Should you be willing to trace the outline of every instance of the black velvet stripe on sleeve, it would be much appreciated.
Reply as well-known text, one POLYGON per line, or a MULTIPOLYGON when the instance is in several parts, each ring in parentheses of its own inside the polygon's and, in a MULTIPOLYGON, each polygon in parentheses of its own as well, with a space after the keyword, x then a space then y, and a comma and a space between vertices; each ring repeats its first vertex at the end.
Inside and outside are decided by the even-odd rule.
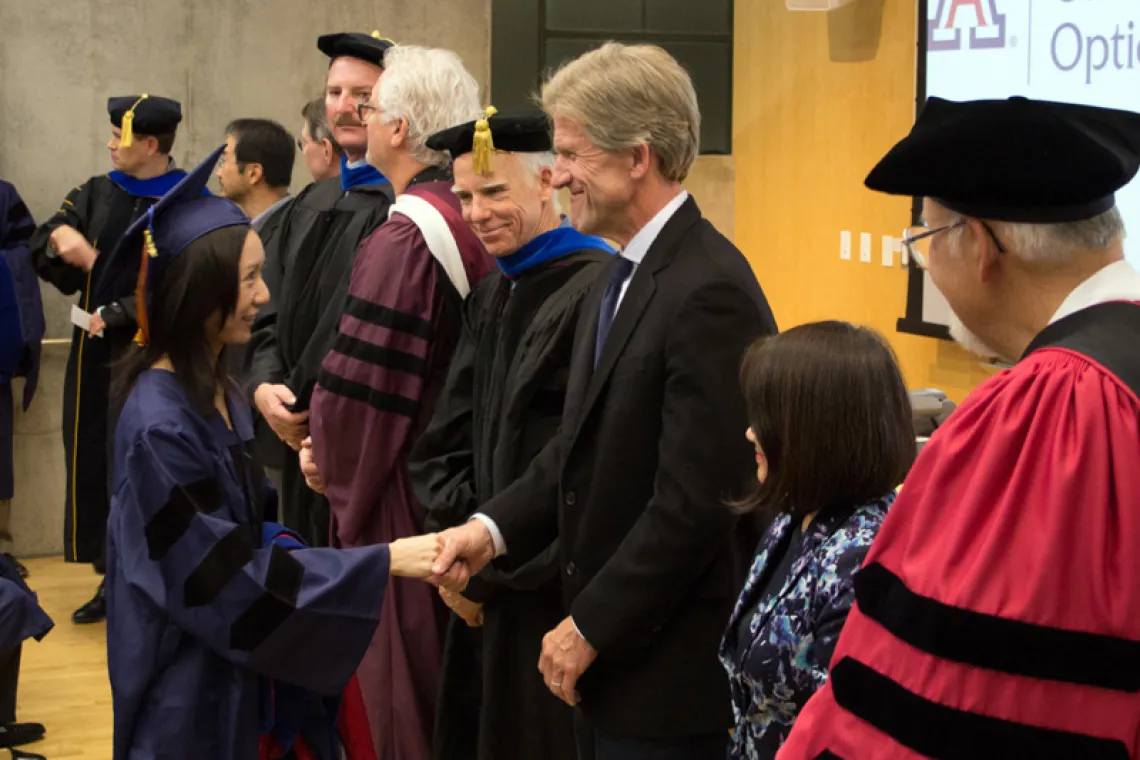
POLYGON ((333 350, 345 356, 364 361, 377 366, 420 376, 426 374, 426 360, 413 354, 374 344, 349 336, 340 332, 334 341, 333 350))
POLYGON ((895 575, 880 563, 872 563, 858 573, 853 581, 860 611, 906 643, 930 655, 957 662, 1010 674, 1134 693, 1140 691, 1140 642, 1104 635, 1067 630, 1008 619, 948 605, 913 592, 895 575))
POLYGON ((413 335, 426 340, 431 338, 432 332, 431 322, 420 317, 402 312, 352 296, 347 296, 345 313, 374 325, 388 328, 413 335))
POLYGON ((236 525, 232 530, 218 541, 205 556, 187 579, 184 586, 184 605, 190 608, 211 604, 221 591, 253 558, 253 548, 248 527, 236 525))
POLYGON ((265 641, 295 610, 304 572, 303 566, 285 550, 275 544, 272 549, 265 585, 266 591, 231 625, 230 640, 231 648, 240 651, 253 651, 265 641))
POLYGON ((222 505, 222 491, 219 482, 214 478, 206 478, 185 486, 176 487, 170 494, 167 503, 149 520, 144 531, 150 560, 157 561, 163 559, 169 551, 188 529, 195 514, 199 512, 210 515, 222 505))
POLYGON ((1129 752, 1124 743, 1117 740, 1033 726, 960 710, 936 703, 910 691, 857 660, 847 657, 834 666, 829 676, 834 697, 839 706, 916 752, 936 760, 1008 760, 1012 758, 1031 758, 1038 760, 1128 760, 1129 752))
POLYGON ((367 385, 349 380, 322 368, 318 378, 319 385, 328 392, 367 404, 375 409, 414 418, 419 408, 419 402, 405 396, 376 390, 367 385))

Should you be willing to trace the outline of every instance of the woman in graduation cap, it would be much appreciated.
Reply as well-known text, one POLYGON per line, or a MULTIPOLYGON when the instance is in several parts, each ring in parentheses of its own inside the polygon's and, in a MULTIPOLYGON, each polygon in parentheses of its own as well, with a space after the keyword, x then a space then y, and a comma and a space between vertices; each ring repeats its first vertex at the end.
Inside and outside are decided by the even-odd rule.
POLYGON ((113 493, 107 548, 108 661, 114 701, 114 758, 251 758, 259 756, 259 712, 265 712, 268 680, 335 699, 350 680, 377 626, 389 575, 426 576, 439 544, 430 536, 346 551, 301 548, 291 552, 273 538, 282 531, 261 519, 274 496, 248 452, 253 433, 250 410, 224 376, 226 345, 248 342, 253 318, 269 296, 261 275, 264 252, 247 219, 234 203, 202 192, 221 147, 129 230, 120 255, 142 255, 137 295, 141 347, 124 359, 118 394, 125 399, 115 436, 113 493))

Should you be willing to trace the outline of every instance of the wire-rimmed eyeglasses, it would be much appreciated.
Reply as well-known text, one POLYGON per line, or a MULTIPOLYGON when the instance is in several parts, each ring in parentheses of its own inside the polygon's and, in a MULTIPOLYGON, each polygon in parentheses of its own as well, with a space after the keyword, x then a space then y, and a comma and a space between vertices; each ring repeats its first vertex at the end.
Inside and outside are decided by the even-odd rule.
MULTIPOLYGON (((924 270, 928 267, 929 253, 933 236, 939 233, 962 227, 968 222, 964 219, 955 223, 932 229, 928 228, 925 224, 911 226, 906 228, 903 233, 901 242, 907 254, 910 265, 924 270)), ((999 253, 1005 253, 1006 249, 988 224, 981 222, 983 227, 993 241, 999 253)))
POLYGON ((378 107, 363 100, 356 105, 356 114, 357 118, 362 124, 366 122, 369 117, 374 113, 378 111, 378 107))
POLYGON ((904 229, 901 241, 911 266, 921 269, 926 269, 928 265, 928 257, 933 235, 966 225, 964 220, 953 224, 931 229, 924 224, 911 226, 904 229))

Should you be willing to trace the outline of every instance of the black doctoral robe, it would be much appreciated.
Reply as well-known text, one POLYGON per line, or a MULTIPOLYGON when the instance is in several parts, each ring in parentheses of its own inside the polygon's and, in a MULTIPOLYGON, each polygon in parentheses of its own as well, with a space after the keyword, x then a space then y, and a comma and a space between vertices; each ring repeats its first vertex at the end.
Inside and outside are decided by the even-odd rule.
MULTIPOLYGON (((608 252, 584 250, 537 266, 512 280, 497 272, 487 276, 465 303, 465 328, 433 419, 412 454, 412 470, 418 498, 427 507, 427 530, 439 530, 463 523, 481 504, 510 485, 555 434, 561 421, 574 329, 585 294, 610 256, 608 252)), ((556 543, 536 558, 509 574, 490 568, 471 581, 464 595, 484 605, 484 627, 473 629, 453 615, 445 645, 444 668, 433 750, 434 760, 470 760, 477 744, 479 760, 576 760, 572 710, 549 692, 537 668, 542 638, 564 618, 556 543)))
POLYGON ((137 270, 104 274, 110 254, 128 227, 186 174, 170 163, 171 170, 158 177, 141 181, 119 172, 93 177, 67 194, 59 210, 34 232, 29 244, 36 274, 66 296, 79 295, 77 306, 90 313, 102 306, 106 328, 101 338, 92 338, 83 330, 74 326, 64 385, 62 434, 67 472, 65 495, 65 560, 73 562, 93 562, 101 572, 109 501, 112 421, 109 414, 112 363, 132 341, 137 331, 133 290, 137 270), (90 273, 66 262, 49 249, 49 238, 56 228, 66 225, 76 229, 100 253, 90 273), (101 293, 93 286, 107 282, 101 293))
MULTIPOLYGON (((285 384, 297 397, 296 411, 306 410, 323 360, 331 347, 346 298, 349 276, 361 241, 387 218, 393 196, 392 187, 387 181, 357 184, 345 190, 340 177, 314 183, 305 188, 287 208, 276 235, 267 248, 266 261, 278 270, 265 272, 267 283, 276 278, 282 286, 255 320, 249 351, 252 357, 248 385, 251 397, 261 384, 285 384)), ((283 484, 281 497, 282 523, 301 534, 309 546, 329 546, 329 511, 327 499, 308 488, 300 472, 298 456, 287 450, 282 462, 283 484)))

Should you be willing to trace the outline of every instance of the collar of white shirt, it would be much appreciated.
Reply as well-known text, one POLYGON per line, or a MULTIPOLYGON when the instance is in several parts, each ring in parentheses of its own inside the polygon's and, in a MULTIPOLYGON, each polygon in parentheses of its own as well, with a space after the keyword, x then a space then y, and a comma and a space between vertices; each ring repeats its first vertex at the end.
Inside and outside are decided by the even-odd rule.
POLYGON ((639 265, 665 225, 689 197, 688 192, 682 189, 675 198, 668 203, 642 228, 634 236, 620 253, 622 257, 632 261, 635 265, 639 265))
POLYGON ((1070 293, 1050 321, 1050 324, 1084 309, 1103 303, 1114 301, 1140 301, 1140 275, 1128 261, 1120 260, 1104 267, 1081 284, 1070 293))

